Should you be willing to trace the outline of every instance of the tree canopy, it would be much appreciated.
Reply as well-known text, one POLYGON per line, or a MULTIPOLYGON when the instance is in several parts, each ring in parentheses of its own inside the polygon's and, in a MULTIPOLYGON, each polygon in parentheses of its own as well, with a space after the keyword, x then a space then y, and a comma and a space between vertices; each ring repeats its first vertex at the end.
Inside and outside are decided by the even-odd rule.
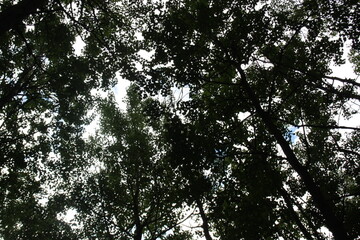
POLYGON ((360 83, 357 78, 335 76, 332 67, 352 63, 355 76, 359 75, 360 17, 358 0, 319 1, 245 0, 239 1, 219 0, 115 1, 85 0, 5 0, 0 3, 0 200, 0 239, 200 239, 358 239, 360 235, 360 177, 359 173, 360 127, 349 123, 359 118, 360 83), (127 108, 120 110, 111 91, 120 77, 131 81, 126 100, 127 108), (83 129, 95 118, 99 118, 97 130, 87 138, 83 129), (81 53, 75 51, 74 44, 83 41, 81 53), (68 211, 74 211, 74 217, 68 220, 68 211), (145 51, 151 57, 143 57, 145 51))

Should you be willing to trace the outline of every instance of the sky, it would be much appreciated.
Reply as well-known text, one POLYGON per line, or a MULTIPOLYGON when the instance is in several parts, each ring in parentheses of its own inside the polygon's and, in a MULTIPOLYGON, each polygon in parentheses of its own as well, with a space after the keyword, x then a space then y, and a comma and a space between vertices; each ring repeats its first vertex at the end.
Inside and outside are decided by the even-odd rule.
MULTIPOLYGON (((345 45, 344 53, 343 58, 347 60, 346 61, 345 64, 338 66, 332 64, 331 68, 333 72, 330 76, 334 76, 342 78, 348 78, 355 79, 358 83, 360 80, 360 76, 356 75, 353 70, 353 66, 349 61, 347 56, 349 55, 350 50, 349 46, 349 42, 348 41, 345 45)), ((360 114, 354 114, 351 119, 344 119, 343 117, 339 116, 337 117, 338 121, 338 124, 341 126, 356 127, 360 126, 360 114)), ((360 110, 360 106, 358 101, 357 103, 352 104, 351 108, 352 107, 355 109, 360 110)), ((345 132, 347 131, 343 130, 341 131, 345 132)))

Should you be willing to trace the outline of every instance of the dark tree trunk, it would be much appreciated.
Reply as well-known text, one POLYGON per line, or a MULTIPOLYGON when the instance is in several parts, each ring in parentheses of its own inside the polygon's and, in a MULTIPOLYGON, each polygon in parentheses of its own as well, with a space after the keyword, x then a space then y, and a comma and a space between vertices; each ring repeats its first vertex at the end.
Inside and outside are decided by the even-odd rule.
POLYGON ((287 207, 291 215, 291 216, 299 228, 306 238, 308 240, 312 240, 313 238, 310 233, 303 224, 301 220, 295 211, 294 211, 292 202, 290 197, 286 191, 284 189, 280 188, 279 191, 280 193, 283 197, 285 201, 287 207))
POLYGON ((209 230, 209 225, 207 217, 204 210, 203 205, 200 199, 198 197, 196 200, 197 208, 199 209, 200 215, 202 219, 202 226, 205 237, 206 240, 212 240, 209 230))
POLYGON ((48 1, 49 0, 23 0, 18 3, 9 7, 4 9, 0 14, 0 37, 2 36, 8 31, 15 28, 20 24, 21 24, 23 20, 30 16, 33 13, 39 8, 45 6, 48 1))
POLYGON ((241 82, 245 92, 248 96, 257 114, 261 119, 265 125, 270 134, 273 135, 277 142, 281 147, 283 151, 287 158, 288 163, 292 166, 293 169, 297 172, 304 183, 306 188, 312 197, 315 204, 320 211, 324 218, 326 225, 333 234, 335 240, 344 240, 349 239, 341 221, 337 218, 331 206, 307 170, 300 162, 291 148, 289 144, 285 139, 282 133, 279 128, 275 125, 269 113, 263 110, 261 106, 258 98, 253 90, 247 81, 245 73, 240 66, 236 64, 237 71, 238 71, 241 77, 241 82))
POLYGON ((140 225, 136 225, 135 233, 134 238, 134 240, 142 240, 142 226, 140 225))
POLYGON ((139 205, 139 193, 140 195, 139 179, 135 179, 135 187, 133 196, 133 210, 135 227, 134 238, 132 239, 137 240, 142 240, 143 229, 143 225, 141 221, 139 205))

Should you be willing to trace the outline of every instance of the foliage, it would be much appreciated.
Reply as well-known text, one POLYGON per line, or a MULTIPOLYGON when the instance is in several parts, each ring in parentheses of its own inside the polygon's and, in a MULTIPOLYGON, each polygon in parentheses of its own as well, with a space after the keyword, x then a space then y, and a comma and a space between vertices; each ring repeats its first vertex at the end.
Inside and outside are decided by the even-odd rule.
MULTIPOLYGON (((204 134, 214 126, 220 125, 215 140, 220 145, 207 151, 222 149, 227 159, 224 163, 226 178, 208 201, 215 230, 221 238, 233 238, 234 234, 239 238, 249 239, 282 237, 288 239, 300 237, 323 238, 320 229, 325 226, 331 231, 336 239, 356 238, 360 233, 352 231, 356 226, 342 221, 354 211, 343 211, 359 196, 343 197, 349 193, 343 176, 354 178, 353 174, 347 175, 340 159, 342 152, 351 150, 338 142, 341 137, 335 116, 341 112, 345 118, 357 112, 348 107, 351 102, 359 99, 358 90, 359 84, 353 79, 343 79, 331 76, 330 62, 342 63, 342 47, 346 39, 351 40, 353 51, 358 51, 357 37, 358 27, 352 25, 358 3, 349 1, 345 4, 347 9, 338 14, 335 3, 308 1, 291 3, 254 1, 200 1, 167 1, 161 14, 152 16, 151 22, 144 28, 145 39, 154 50, 154 57, 144 65, 144 73, 149 77, 138 80, 140 85, 145 85, 144 90, 151 89, 155 92, 174 86, 188 88, 190 100, 177 104, 183 115, 183 121, 197 129, 197 136, 204 134), (291 143, 287 137, 291 126, 295 126, 302 132, 297 143, 291 143), (207 130, 196 127, 202 124, 204 117, 212 121, 207 130), (254 219, 249 220, 249 208, 254 219), (250 116, 242 120, 238 117, 244 115, 250 116)), ((208 161, 202 169, 215 175, 214 158, 202 156, 202 161, 208 161)), ((177 150, 177 158, 191 159, 197 153, 199 148, 195 147, 189 152, 177 150)), ((187 149, 187 144, 192 144, 191 137, 185 140, 175 139, 181 149, 187 149)), ((186 160, 181 161, 184 174, 189 173, 186 160)))
POLYGON ((172 237, 178 239, 187 239, 187 234, 175 229, 182 218, 181 207, 182 203, 178 201, 176 182, 172 181, 173 171, 166 164, 161 148, 161 141, 157 138, 158 133, 151 130, 146 124, 146 119, 142 112, 142 106, 135 87, 131 86, 128 91, 127 106, 127 113, 122 112, 117 108, 113 98, 109 98, 100 104, 101 118, 100 123, 101 131, 92 137, 89 143, 88 159, 84 168, 86 173, 78 173, 83 178, 77 178, 71 194, 71 198, 78 213, 76 218, 83 227, 83 234, 85 238, 108 239, 167 239, 172 237), (169 236, 169 230, 174 231, 169 236))
POLYGON ((340 124, 339 117, 348 120, 357 115, 360 97, 358 80, 333 76, 331 66, 344 64, 343 51, 348 43, 355 73, 359 73, 359 1, 334 1, 190 0, 142 1, 137 4, 125 1, 35 0, 29 6, 29 0, 15 1, 7 0, 0 3, 0 20, 7 23, 0 27, 0 144, 0 184, 1 198, 0 237, 7 239, 36 239, 40 238, 71 239, 189 239, 196 238, 180 226, 188 208, 197 210, 190 216, 199 226, 198 235, 207 239, 356 239, 360 237, 359 214, 359 127, 340 124), (134 82, 128 92, 126 112, 119 110, 112 95, 100 100, 93 92, 111 88, 116 82, 117 75, 134 82), (88 140, 83 138, 83 128, 90 120, 87 112, 95 106, 100 118, 100 130, 88 140), (71 224, 60 218, 70 209, 75 210, 75 218, 71 224), (75 53, 72 45, 80 39, 86 44, 81 54, 75 53), (151 58, 141 58, 139 50, 150 52, 151 58), (187 97, 178 96, 180 92, 187 92, 187 97))
MULTIPOLYGON (((133 23, 127 22, 127 16, 122 14, 125 7, 115 6, 113 1, 34 1, 30 0, 16 1, 1 1, 0 10, 1 26, 0 39, 0 151, 0 163, 1 177, 19 183, 34 185, 29 195, 42 194, 37 185, 46 183, 47 188, 53 188, 54 184, 62 181, 62 176, 66 179, 81 158, 84 141, 82 137, 84 124, 90 123, 87 114, 95 100, 94 90, 106 89, 115 84, 115 72, 123 68, 123 74, 131 68, 131 59, 123 57, 135 52, 136 45, 133 33, 133 23), (75 54, 73 44, 80 39, 86 44, 81 54, 75 54), (23 182, 17 172, 31 176, 31 180, 23 182), (109 37, 116 31, 122 34, 122 38, 109 37), (118 21, 124 22, 119 26, 118 21), (107 34, 102 30, 107 29, 107 34)), ((4 196, 1 203, 4 212, 14 211, 5 193, 21 190, 19 197, 27 195, 28 191, 20 186, 5 183, 0 185, 0 191, 4 196)), ((12 223, 5 219, 6 215, 1 214, 0 221, 3 229, 13 228, 12 223)), ((43 219, 43 210, 36 211, 38 203, 34 202, 34 218, 43 219)), ((26 239, 39 238, 38 234, 28 232, 26 239)), ((26 225, 16 225, 20 230, 26 225)), ((5 235, 5 239, 18 239, 11 237, 5 235)), ((24 219, 29 215, 25 211, 24 219)), ((19 212, 17 217, 22 217, 19 212)))

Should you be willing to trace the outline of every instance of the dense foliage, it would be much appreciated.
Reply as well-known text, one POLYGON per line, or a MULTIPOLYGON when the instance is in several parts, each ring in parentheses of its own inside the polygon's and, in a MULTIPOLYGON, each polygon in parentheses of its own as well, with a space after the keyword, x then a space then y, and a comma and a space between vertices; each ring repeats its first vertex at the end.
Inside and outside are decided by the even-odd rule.
POLYGON ((240 1, 220 0, 117 1, 83 0, 3 0, 0 4, 0 171, 0 239, 196 239, 202 236, 206 239, 354 239, 360 238, 360 177, 359 172, 360 128, 347 123, 359 116, 360 84, 356 79, 334 76, 331 66, 344 64, 347 58, 353 63, 355 75, 359 73, 360 27, 359 2, 350 0, 324 1, 244 0, 240 1), (116 84, 116 76, 130 80, 125 110, 120 110, 109 90, 116 84), (84 128, 92 119, 90 112, 100 117, 98 130, 85 137, 84 128), (75 52, 74 43, 84 43, 81 53, 75 52), (193 229, 185 227, 184 222, 197 225, 193 229), (106 97, 98 95, 100 91, 108 93, 106 97), (141 53, 147 52, 150 57, 142 57, 141 53), (75 216, 69 220, 69 212, 75 216))

